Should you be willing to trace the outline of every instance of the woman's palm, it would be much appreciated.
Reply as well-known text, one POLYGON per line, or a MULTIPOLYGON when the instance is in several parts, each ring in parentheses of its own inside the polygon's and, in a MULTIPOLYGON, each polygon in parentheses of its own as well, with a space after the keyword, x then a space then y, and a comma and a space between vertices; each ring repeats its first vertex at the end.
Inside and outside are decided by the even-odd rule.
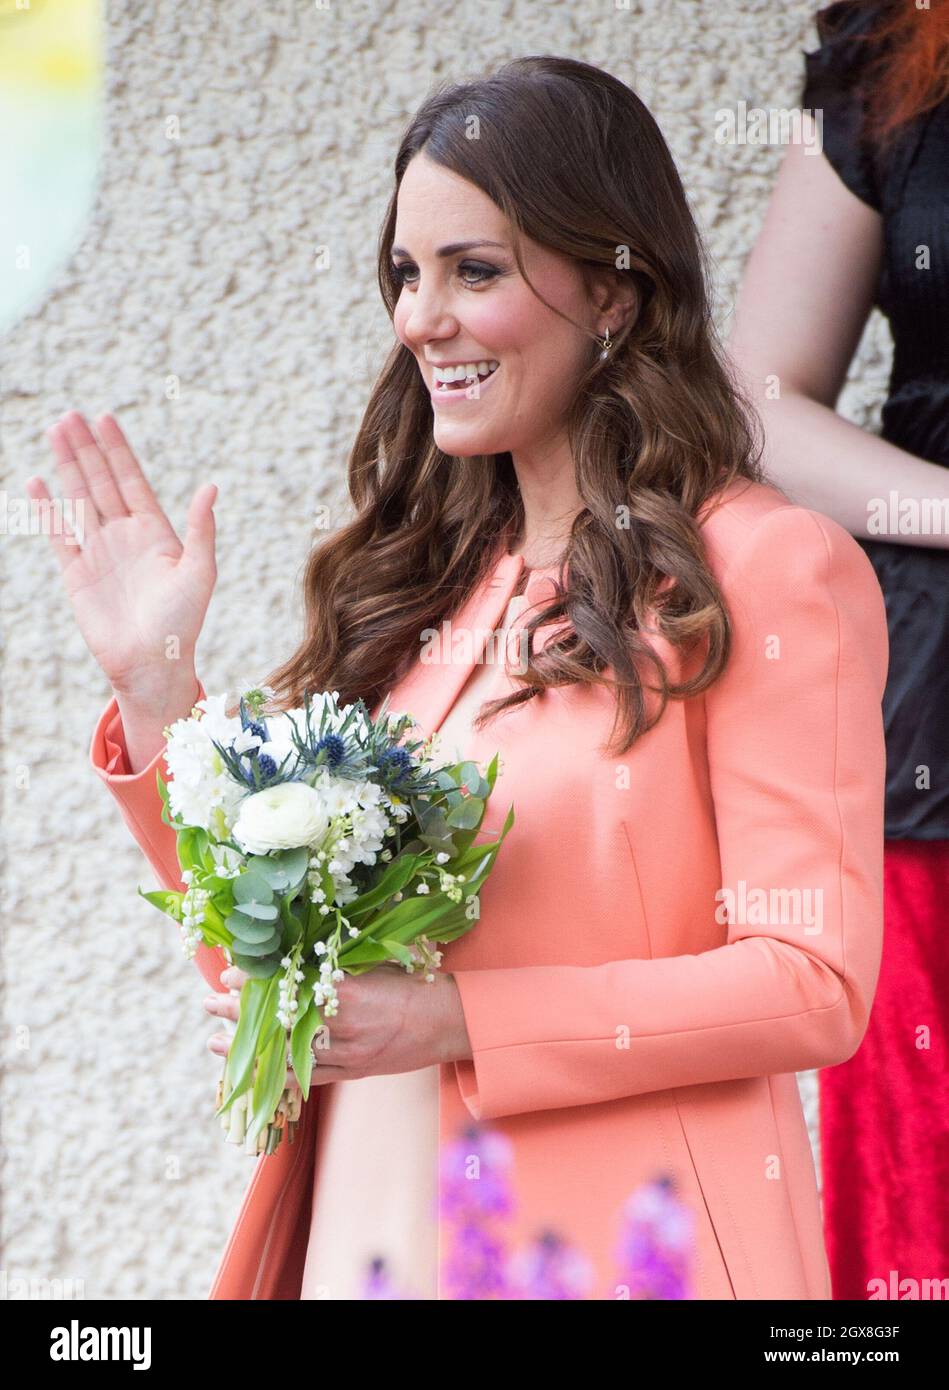
MULTIPOLYGON (((176 535, 116 422, 108 415, 98 422, 101 443, 95 439, 82 417, 73 411, 49 432, 64 495, 73 509, 71 529, 79 544, 60 534, 51 535, 75 617, 90 650, 114 686, 134 682, 137 675, 165 661, 192 656, 215 581, 213 492, 202 486, 191 501, 184 544, 176 535)), ((36 499, 49 495, 41 478, 29 479, 28 492, 36 499)))

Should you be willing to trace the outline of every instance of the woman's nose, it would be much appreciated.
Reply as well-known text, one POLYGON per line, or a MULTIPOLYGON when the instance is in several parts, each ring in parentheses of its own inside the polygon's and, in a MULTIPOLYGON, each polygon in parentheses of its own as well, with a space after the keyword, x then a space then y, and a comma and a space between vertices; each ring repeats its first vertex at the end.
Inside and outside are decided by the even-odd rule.
POLYGON ((434 292, 427 293, 419 289, 413 296, 410 307, 403 322, 403 331, 406 338, 410 340, 413 346, 420 349, 430 342, 453 337, 458 333, 458 321, 449 313, 440 299, 434 292))

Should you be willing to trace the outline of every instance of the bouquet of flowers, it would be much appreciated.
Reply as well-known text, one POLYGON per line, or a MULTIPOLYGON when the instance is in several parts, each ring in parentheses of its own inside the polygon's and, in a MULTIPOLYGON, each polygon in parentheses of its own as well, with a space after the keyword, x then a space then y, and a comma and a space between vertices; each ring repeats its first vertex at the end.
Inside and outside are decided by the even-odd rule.
POLYGON ((470 760, 441 766, 432 760, 437 740, 402 741, 413 717, 387 714, 388 696, 374 721, 362 701, 340 707, 336 692, 306 693, 303 708, 268 710, 274 691, 266 684, 241 690, 238 715, 226 714, 226 694, 200 699, 189 716, 164 729, 170 783, 157 773, 163 820, 174 826, 184 891, 138 892, 180 924, 186 954, 192 958, 199 943, 222 947, 226 958, 249 976, 241 991, 239 1016, 218 1087, 218 1111, 230 1139, 253 1153, 273 1153, 287 1129, 290 1143, 310 1086, 313 1036, 338 1009, 336 986, 346 973, 356 975, 391 960, 429 977, 442 958, 434 946, 464 935, 478 919, 478 894, 514 821, 512 806, 499 833, 490 843, 474 844, 497 776, 497 754, 483 772, 470 760))

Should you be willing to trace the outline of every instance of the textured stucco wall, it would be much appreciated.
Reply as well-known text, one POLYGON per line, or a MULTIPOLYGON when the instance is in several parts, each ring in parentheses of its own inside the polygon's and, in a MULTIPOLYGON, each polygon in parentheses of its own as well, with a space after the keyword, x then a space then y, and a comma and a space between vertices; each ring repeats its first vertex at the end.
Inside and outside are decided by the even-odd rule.
MULTIPOLYGON (((764 0, 675 3, 481 3, 460 9, 406 0, 402 4, 236 0, 206 8, 176 0, 115 0, 107 6, 108 69, 100 183, 85 239, 35 311, 13 329, 4 347, 4 485, 12 497, 37 470, 58 490, 42 430, 68 408, 115 412, 141 455, 174 525, 181 526, 190 495, 209 476, 218 481, 218 584, 198 654, 207 687, 268 669, 293 646, 300 628, 295 589, 321 503, 343 515, 345 454, 390 333, 374 282, 374 249, 398 132, 433 80, 479 73, 515 54, 553 51, 602 65, 633 85, 660 120, 718 264, 719 319, 723 325, 781 155, 778 147, 716 145, 714 111, 725 105, 795 105, 802 74, 801 47, 814 47, 811 5, 764 0), (330 268, 314 270, 315 248, 329 246, 330 268), (180 120, 180 139, 167 138, 168 118, 180 120)), ((134 894, 154 878, 86 758, 90 733, 109 692, 72 619, 48 540, 5 538, 2 715, 5 838, 3 1268, 8 1276, 81 1281, 86 1298, 204 1298, 233 1222, 253 1161, 224 1142, 210 1112, 219 1065, 204 1046, 215 1025, 202 1011, 203 983, 182 956, 173 925, 134 894)), ((889 341, 879 316, 872 319, 841 407, 865 424, 885 382, 889 341)), ((802 1076, 814 1140, 814 1077, 802 1076)))

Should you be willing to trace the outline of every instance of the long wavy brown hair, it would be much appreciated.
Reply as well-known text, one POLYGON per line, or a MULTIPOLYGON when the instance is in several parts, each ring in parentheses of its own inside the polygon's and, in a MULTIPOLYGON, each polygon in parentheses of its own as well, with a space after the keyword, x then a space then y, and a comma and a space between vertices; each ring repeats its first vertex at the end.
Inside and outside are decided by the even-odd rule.
MULTIPOLYGON (((736 477, 762 482, 760 425, 730 368, 713 326, 707 259, 675 165, 655 120, 631 88, 599 68, 567 58, 544 55, 517 58, 485 78, 436 88, 411 120, 397 150, 393 191, 379 239, 378 280, 390 320, 401 289, 390 262, 400 182, 410 161, 420 152, 483 190, 507 216, 519 269, 526 280, 520 234, 592 268, 610 267, 634 282, 639 306, 603 363, 592 332, 590 360, 565 415, 577 488, 585 504, 574 520, 552 600, 535 608, 527 625, 530 654, 513 693, 480 706, 478 724, 553 687, 577 683, 611 685, 617 700, 609 751, 624 751, 660 718, 668 698, 685 698, 707 688, 725 669, 731 642, 727 609, 707 562, 696 513, 736 477), (676 684, 642 632, 647 618, 674 647, 705 658, 688 679, 676 684), (643 660, 655 671, 660 704, 650 719, 643 684, 643 660), (567 626, 544 645, 533 641, 535 627, 563 619, 567 626), (475 117, 480 138, 467 138, 475 117)), ((419 657, 422 632, 450 619, 487 573, 502 541, 510 548, 524 521, 511 453, 466 457, 448 456, 434 443, 430 397, 413 353, 397 340, 374 386, 349 459, 348 477, 355 518, 315 546, 304 571, 305 635, 295 654, 267 678, 283 708, 301 703, 304 690, 334 689, 345 703, 361 697, 371 709, 419 657)))

